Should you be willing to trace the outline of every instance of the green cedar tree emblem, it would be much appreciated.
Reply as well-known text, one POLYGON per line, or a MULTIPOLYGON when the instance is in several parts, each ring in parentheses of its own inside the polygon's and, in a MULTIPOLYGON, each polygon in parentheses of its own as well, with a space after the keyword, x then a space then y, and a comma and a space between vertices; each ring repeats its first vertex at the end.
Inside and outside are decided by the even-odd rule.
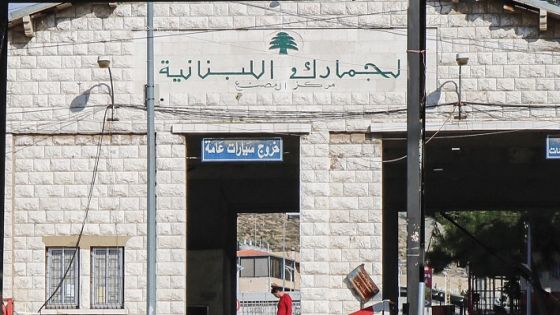
POLYGON ((280 32, 271 40, 269 50, 275 49, 279 49, 279 54, 282 55, 287 55, 288 53, 288 49, 294 50, 298 51, 297 45, 293 37, 292 37, 288 34, 284 32, 280 32))

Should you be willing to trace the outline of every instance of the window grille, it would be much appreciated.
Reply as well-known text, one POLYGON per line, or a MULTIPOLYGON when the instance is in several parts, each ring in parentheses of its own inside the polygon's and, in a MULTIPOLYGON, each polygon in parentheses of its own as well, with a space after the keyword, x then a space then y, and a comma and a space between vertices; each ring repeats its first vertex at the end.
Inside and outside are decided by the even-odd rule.
POLYGON ((74 248, 47 248, 47 297, 51 298, 47 302, 47 308, 78 308, 79 276, 78 268, 79 264, 79 252, 74 248), (68 273, 61 284, 61 281, 68 268, 68 273))
POLYGON ((116 309, 123 308, 124 266, 123 247, 105 247, 103 248, 92 248, 92 270, 91 274, 92 280, 92 308, 101 309, 116 309))

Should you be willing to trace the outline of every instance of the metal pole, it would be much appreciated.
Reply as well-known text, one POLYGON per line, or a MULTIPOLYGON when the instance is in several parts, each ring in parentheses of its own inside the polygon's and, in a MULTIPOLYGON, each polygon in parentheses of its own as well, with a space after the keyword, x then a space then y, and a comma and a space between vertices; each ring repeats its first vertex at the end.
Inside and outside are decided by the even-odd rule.
POLYGON ((458 119, 461 120, 462 118, 462 90, 461 86, 462 76, 462 65, 459 65, 459 71, 458 96, 458 119))
POLYGON ((108 69, 110 78, 111 94, 110 92, 111 100, 111 116, 109 120, 112 121, 116 121, 114 117, 115 104, 114 99, 114 95, 113 80, 112 76, 111 67, 108 67, 108 69))
MULTIPOLYGON (((527 222, 527 264, 532 271, 532 238, 531 221, 527 222)), ((532 289, 531 284, 528 280, 527 282, 527 286, 526 315, 532 315, 532 289)))
POLYGON ((147 141, 148 145, 147 160, 147 251, 147 307, 148 315, 156 315, 156 211, 155 188, 155 161, 156 157, 155 144, 154 101, 154 54, 153 23, 153 3, 149 0, 147 3, 147 79, 146 94, 147 116, 147 141))
POLYGON ((283 218, 283 227, 282 240, 283 238, 282 245, 282 252, 283 250, 282 257, 282 273, 281 271, 282 276, 283 286, 282 291, 285 291, 286 284, 285 283, 285 277, 286 261, 285 257, 286 253, 285 248, 285 240, 286 220, 286 215, 284 215, 283 218))
POLYGON ((424 133, 425 71, 425 29, 426 25, 425 16, 426 0, 409 0, 407 27, 407 61, 408 74, 407 93, 407 230, 407 298, 409 315, 423 314, 424 304, 424 296, 420 294, 424 292, 423 263, 424 259, 423 204, 423 168, 424 133))
MULTIPOLYGON (((0 109, 0 156, 5 157, 6 155, 6 119, 7 97, 7 71, 8 17, 8 1, 3 1, 0 10, 1 31, 0 44, 1 48, 0 57, 0 109)), ((5 206, 5 158, 0 158, 0 234, 1 238, 0 245, 0 262, 4 262, 4 228, 5 206)), ((0 263, 0 303, 3 303, 3 263, 0 263)))
POLYGON ((398 292, 396 300, 396 308, 397 314, 400 314, 400 297, 401 295, 400 290, 401 282, 400 284, 401 270, 400 266, 401 268, 400 260, 398 260, 398 270, 397 285, 398 289, 397 292, 398 292))

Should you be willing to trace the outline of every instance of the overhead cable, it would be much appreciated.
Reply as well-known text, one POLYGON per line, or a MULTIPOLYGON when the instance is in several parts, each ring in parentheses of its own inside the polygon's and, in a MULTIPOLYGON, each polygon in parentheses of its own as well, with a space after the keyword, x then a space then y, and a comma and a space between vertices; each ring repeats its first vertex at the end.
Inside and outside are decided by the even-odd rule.
POLYGON ((103 118, 103 122, 99 141, 97 146, 97 150, 94 167, 92 172, 92 176, 89 188, 85 210, 84 217, 82 221, 81 227, 74 248, 74 252, 66 269, 58 284, 54 290, 41 306, 38 311, 39 314, 42 310, 57 293, 60 289, 64 281, 68 275, 70 270, 74 267, 73 264, 78 253, 80 248, 80 243, 83 235, 89 212, 93 195, 95 185, 97 177, 98 169, 101 153, 101 148, 103 144, 103 140, 105 128, 105 124, 107 119, 107 112, 111 106, 107 106, 103 118))

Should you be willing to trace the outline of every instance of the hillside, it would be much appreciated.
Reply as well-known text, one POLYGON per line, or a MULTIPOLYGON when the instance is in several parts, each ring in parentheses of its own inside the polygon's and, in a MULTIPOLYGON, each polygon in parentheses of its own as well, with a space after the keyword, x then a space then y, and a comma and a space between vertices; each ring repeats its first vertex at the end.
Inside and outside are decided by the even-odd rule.
POLYGON ((283 235, 283 227, 285 221, 285 247, 286 251, 300 251, 300 222, 299 217, 295 218, 285 219, 288 217, 284 213, 262 214, 247 213, 238 215, 237 224, 238 229, 237 240, 239 244, 248 244, 255 245, 262 248, 268 248, 273 252, 282 251, 283 235))

